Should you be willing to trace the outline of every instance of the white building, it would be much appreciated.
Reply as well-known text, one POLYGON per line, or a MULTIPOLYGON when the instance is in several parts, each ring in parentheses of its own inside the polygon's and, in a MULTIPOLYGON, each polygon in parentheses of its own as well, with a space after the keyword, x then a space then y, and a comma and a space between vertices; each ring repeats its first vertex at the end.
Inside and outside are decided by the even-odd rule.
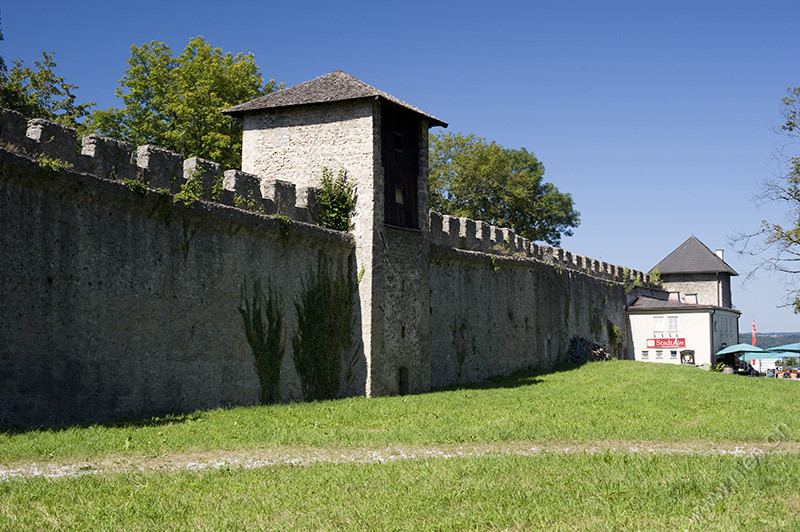
POLYGON ((738 274, 723 261, 722 249, 715 254, 693 235, 654 268, 661 274, 664 289, 660 292, 635 293, 629 302, 628 311, 631 339, 635 360, 678 364, 682 363, 699 365, 716 363, 714 354, 725 346, 738 343, 738 320, 740 312, 732 307, 730 277, 738 274))

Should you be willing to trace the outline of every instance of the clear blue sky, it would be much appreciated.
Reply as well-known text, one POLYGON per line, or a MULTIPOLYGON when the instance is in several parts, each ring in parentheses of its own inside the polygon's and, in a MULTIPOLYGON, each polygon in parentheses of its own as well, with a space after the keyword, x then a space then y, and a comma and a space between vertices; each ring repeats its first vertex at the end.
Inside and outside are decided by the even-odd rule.
POLYGON ((228 52, 252 52, 264 76, 292 85, 339 68, 450 123, 450 130, 484 136, 508 147, 527 147, 546 165, 546 179, 573 195, 583 223, 562 246, 576 253, 647 271, 693 233, 711 249, 725 248, 727 262, 741 274, 734 282, 734 304, 742 311, 740 330, 749 330, 755 317, 759 331, 799 331, 800 317, 776 306, 782 302, 791 279, 760 273, 755 280, 745 281, 753 261, 737 255, 729 241, 737 232, 756 230, 761 219, 785 220, 786 210, 773 205, 757 207, 752 201, 761 180, 774 174, 773 154, 783 139, 772 130, 780 124, 779 105, 787 87, 800 85, 797 34, 800 6, 798 0, 627 2, 580 1, 476 2, 469 1, 341 2, 154 2, 42 1, 6 2, 0 10, 5 41, 0 44, 3 58, 34 61, 41 51, 54 51, 59 73, 79 86, 78 98, 106 107, 116 104, 113 95, 132 45, 162 40, 179 52, 197 34, 228 52))

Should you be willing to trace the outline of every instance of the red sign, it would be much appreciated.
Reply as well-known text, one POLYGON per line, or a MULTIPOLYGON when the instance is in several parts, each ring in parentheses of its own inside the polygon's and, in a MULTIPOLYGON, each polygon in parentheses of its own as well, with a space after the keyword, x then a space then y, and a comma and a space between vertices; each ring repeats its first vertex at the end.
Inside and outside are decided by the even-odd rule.
POLYGON ((686 347, 686 343, 685 338, 658 338, 654 339, 647 339, 646 343, 648 348, 682 348, 686 347))

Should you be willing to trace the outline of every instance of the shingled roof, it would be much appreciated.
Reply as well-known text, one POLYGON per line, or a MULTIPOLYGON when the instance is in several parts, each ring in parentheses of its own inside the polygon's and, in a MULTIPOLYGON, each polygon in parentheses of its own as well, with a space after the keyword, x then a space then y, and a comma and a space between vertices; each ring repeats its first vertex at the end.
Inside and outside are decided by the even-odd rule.
POLYGON ((690 311, 694 311, 708 309, 722 309, 736 312, 740 314, 738 310, 729 308, 710 305, 701 305, 670 300, 664 300, 643 296, 638 296, 634 302, 626 308, 630 311, 640 311, 645 312, 654 311, 658 312, 667 311, 679 311, 683 310, 690 311))
POLYGON ((693 235, 654 267, 661 274, 708 273, 725 273, 736 276, 737 273, 698 239, 693 235))
POLYGON ((241 117, 246 113, 255 112, 262 110, 313 104, 372 98, 376 98, 391 102, 427 118, 432 126, 448 127, 446 123, 427 113, 384 92, 379 90, 340 70, 330 73, 276 92, 255 99, 232 107, 223 111, 224 114, 241 117))

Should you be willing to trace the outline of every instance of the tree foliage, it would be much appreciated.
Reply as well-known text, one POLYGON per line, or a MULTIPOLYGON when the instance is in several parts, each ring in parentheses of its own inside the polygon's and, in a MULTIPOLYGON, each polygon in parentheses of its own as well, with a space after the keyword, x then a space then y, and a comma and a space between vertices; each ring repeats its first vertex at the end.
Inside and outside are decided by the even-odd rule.
POLYGON ((572 197, 567 193, 561 193, 553 184, 543 181, 544 167, 536 157, 525 149, 509 149, 471 134, 444 133, 431 135, 429 163, 430 171, 430 207, 444 214, 467 217, 488 222, 498 226, 512 227, 519 234, 532 240, 540 240, 558 246, 562 235, 570 236, 579 223, 579 212, 574 209, 572 197))
MULTIPOLYGON (((13 67, 8 69, 3 58, 0 56, 0 107, 18 111, 28 118, 43 118, 57 121, 80 130, 84 119, 88 116, 89 110, 94 104, 76 104, 76 97, 72 92, 78 86, 66 82, 63 76, 58 76, 53 72, 57 65, 53 59, 54 52, 42 52, 42 61, 34 61, 34 68, 24 66, 22 60, 12 60, 13 67)), ((4 39, 0 30, 0 42, 4 39)))
POLYGON ((93 131, 113 137, 127 140, 135 145, 154 144, 179 153, 186 157, 196 156, 216 161, 228 168, 240 168, 242 126, 240 120, 220 113, 223 109, 271 92, 278 88, 274 80, 265 83, 252 54, 240 54, 223 53, 220 48, 214 48, 199 36, 190 41, 181 54, 175 57, 170 47, 164 43, 155 41, 145 44, 132 46, 128 66, 115 93, 125 107, 97 110, 92 114, 89 126, 93 131))
MULTIPOLYGON (((781 170, 778 176, 765 180, 762 184, 762 190, 758 198, 762 202, 779 204, 786 208, 784 221, 762 220, 760 231, 751 234, 741 235, 740 239, 744 242, 743 252, 761 256, 760 268, 765 268, 789 274, 800 274, 800 156, 797 152, 797 146, 800 139, 800 87, 788 87, 786 96, 782 100, 781 110, 784 120, 779 132, 791 139, 778 154, 778 160, 781 166, 781 170)), ((795 313, 800 313, 800 289, 793 289, 790 293, 790 300, 788 305, 793 307, 795 313)))

